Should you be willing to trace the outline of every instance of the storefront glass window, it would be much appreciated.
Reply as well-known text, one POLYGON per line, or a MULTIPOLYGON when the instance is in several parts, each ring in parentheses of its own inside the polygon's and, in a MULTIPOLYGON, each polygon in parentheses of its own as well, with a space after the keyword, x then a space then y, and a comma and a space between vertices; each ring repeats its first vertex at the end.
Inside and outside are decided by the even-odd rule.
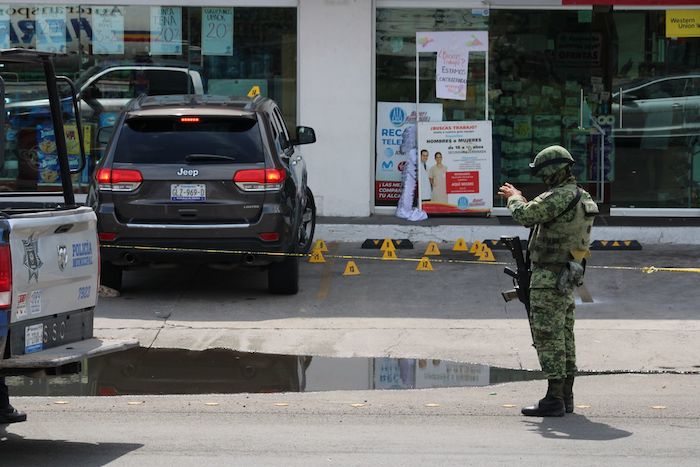
MULTIPOLYGON (((74 80, 81 94, 81 115, 86 135, 86 144, 94 159, 85 173, 75 178, 77 192, 85 192, 95 157, 99 155, 96 137, 101 127, 112 125, 119 111, 133 98, 141 94, 157 95, 195 92, 224 95, 246 95, 253 86, 258 86, 262 95, 270 97, 279 103, 287 122, 294 127, 296 120, 296 8, 263 7, 177 7, 153 5, 115 6, 13 4, 0 7, 0 48, 19 47, 64 53, 54 60, 57 72, 74 80)), ((39 82, 21 86, 23 91, 8 89, 13 104, 8 122, 6 163, 0 175, 0 184, 12 190, 17 184, 20 153, 34 165, 39 190, 52 190, 49 180, 42 178, 42 170, 50 156, 41 150, 41 136, 34 133, 49 126, 45 89, 39 82)), ((40 76, 36 71, 22 69, 18 72, 5 70, 2 75, 5 80, 26 82, 40 76)), ((66 105, 66 121, 74 119, 73 111, 66 105)))
POLYGON ((629 11, 612 13, 611 28, 614 34, 614 58, 611 68, 613 101, 612 106, 615 123, 613 132, 616 155, 615 164, 616 179, 611 188, 610 198, 613 205, 621 207, 664 207, 677 208, 700 207, 700 37, 670 37, 666 30, 668 16, 676 17, 685 13, 670 11, 629 11))
MULTIPOLYGON (((526 190, 526 197, 543 190, 539 179, 530 176, 528 165, 535 153, 549 145, 558 144, 568 148, 576 160, 573 171, 580 183, 591 180, 593 167, 590 160, 590 150, 600 138, 597 132, 581 129, 581 95, 591 96, 593 88, 600 94, 599 85, 603 67, 603 38, 592 31, 590 12, 568 11, 535 11, 492 10, 490 28, 492 52, 490 65, 492 70, 491 93, 493 111, 494 167, 499 183, 510 182, 526 190)), ((494 199, 496 205, 505 205, 501 197, 494 199)))
MULTIPOLYGON (((390 111, 394 106, 386 103, 406 103, 407 115, 415 111, 416 95, 416 72, 415 43, 416 31, 445 31, 488 30, 488 10, 430 9, 377 9, 376 58, 376 80, 377 112, 390 111)), ((436 69, 436 54, 420 54, 420 104, 442 104, 442 121, 465 120, 483 120, 485 101, 485 52, 469 53, 467 84, 467 97, 466 101, 437 99, 435 83, 436 69)), ((401 177, 404 164, 399 158, 406 156, 397 153, 401 140, 400 130, 384 129, 387 134, 378 136, 377 151, 391 151, 391 158, 375 157, 375 205, 380 206, 395 206, 400 196, 401 177)), ((378 128, 384 116, 377 114, 378 128)))

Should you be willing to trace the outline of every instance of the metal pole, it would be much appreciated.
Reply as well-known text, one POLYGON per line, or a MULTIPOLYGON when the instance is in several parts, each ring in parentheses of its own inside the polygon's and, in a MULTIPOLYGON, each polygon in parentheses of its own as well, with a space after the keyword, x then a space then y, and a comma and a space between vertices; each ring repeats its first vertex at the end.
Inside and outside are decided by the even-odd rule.
POLYGON ((59 165, 65 203, 70 206, 76 205, 74 196, 67 152, 67 147, 62 116, 61 102, 57 86, 57 81, 52 61, 49 57, 43 57, 43 64, 52 119, 53 128, 57 154, 59 161, 59 165))
POLYGON ((619 91, 619 124, 618 128, 622 128, 623 126, 623 106, 622 89, 620 86, 619 91))

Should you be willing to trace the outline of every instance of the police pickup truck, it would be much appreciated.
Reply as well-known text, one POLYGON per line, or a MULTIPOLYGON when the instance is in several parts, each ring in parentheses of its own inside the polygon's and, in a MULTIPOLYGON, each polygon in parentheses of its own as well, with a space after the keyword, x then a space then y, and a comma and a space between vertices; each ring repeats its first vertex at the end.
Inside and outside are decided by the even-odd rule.
POLYGON ((93 337, 93 321, 99 286, 99 251, 95 215, 91 208, 76 205, 71 180, 86 166, 84 151, 77 167, 71 170, 68 159, 66 138, 57 83, 64 82, 72 88, 75 121, 72 126, 77 132, 78 141, 83 141, 75 88, 67 78, 55 76, 51 54, 31 50, 9 49, 0 51, 0 126, 3 130, 0 146, 0 384, 5 375, 55 375, 79 372, 82 360, 96 356, 127 349, 138 345, 137 340, 102 340, 93 337), (6 76, 29 79, 34 87, 44 89, 50 108, 50 119, 39 126, 27 131, 34 133, 38 149, 34 154, 20 154, 19 146, 8 136, 5 103, 11 100, 12 86, 6 85, 6 76), (36 165, 34 171, 22 171, 19 162, 36 165), (27 173, 33 173, 34 180, 27 179, 27 173))

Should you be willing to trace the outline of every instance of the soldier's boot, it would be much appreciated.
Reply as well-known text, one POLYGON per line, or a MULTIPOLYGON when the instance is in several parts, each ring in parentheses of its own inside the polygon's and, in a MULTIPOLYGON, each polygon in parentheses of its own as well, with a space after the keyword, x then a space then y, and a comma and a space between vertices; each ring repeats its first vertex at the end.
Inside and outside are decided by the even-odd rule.
POLYGON ((27 418, 26 413, 19 411, 10 405, 6 407, 0 408, 0 424, 7 424, 20 422, 24 422, 27 418))
POLYGON ((564 397, 563 395, 564 379, 550 379, 548 382, 548 388, 547 393, 543 399, 533 406, 525 407, 521 409, 521 413, 526 416, 549 417, 559 417, 564 416, 565 412, 564 397))
POLYGON ((574 413, 574 397, 573 393, 574 375, 568 375, 564 381, 563 392, 565 408, 565 413, 574 413))

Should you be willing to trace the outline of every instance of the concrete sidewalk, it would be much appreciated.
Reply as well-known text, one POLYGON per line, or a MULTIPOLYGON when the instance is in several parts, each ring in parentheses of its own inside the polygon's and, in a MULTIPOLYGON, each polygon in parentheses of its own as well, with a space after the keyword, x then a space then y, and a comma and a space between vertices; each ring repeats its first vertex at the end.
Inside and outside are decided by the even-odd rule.
MULTIPOLYGON (((225 348, 239 351, 327 357, 368 357, 433 358, 517 369, 540 369, 525 319, 501 320, 448 320, 359 318, 313 319, 295 318, 254 322, 218 321, 214 323, 203 321, 153 320, 149 321, 99 318, 95 321, 96 333, 101 337, 137 337, 144 347, 202 350, 213 348, 225 348)), ((579 370, 592 371, 700 371, 700 321, 656 320, 579 320, 576 325, 579 370)))

